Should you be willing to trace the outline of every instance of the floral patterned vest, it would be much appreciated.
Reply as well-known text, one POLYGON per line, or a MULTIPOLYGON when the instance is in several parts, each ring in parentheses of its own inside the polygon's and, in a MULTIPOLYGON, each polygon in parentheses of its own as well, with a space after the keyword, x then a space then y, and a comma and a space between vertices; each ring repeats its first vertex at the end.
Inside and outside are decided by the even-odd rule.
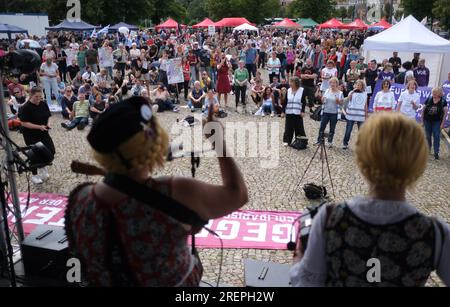
POLYGON ((355 215, 346 204, 334 206, 329 211, 326 227, 326 244, 327 276, 326 285, 333 287, 390 287, 394 286, 413 287, 424 286, 434 268, 435 233, 433 219, 419 213, 413 215, 398 223, 386 225, 373 225, 362 220, 355 215), (373 258, 378 259, 381 266, 380 274, 381 282, 370 283, 367 278, 368 272, 375 266, 368 264, 368 260, 373 258))

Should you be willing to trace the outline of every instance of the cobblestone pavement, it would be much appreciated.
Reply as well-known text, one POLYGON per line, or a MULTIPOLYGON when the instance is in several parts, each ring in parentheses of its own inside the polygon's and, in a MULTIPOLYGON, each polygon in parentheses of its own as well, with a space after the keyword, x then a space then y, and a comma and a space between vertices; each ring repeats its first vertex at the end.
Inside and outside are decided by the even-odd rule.
MULTIPOLYGON (((281 146, 284 120, 280 118, 265 118, 236 114, 233 107, 224 122, 239 121, 280 122, 280 158, 278 168, 262 169, 258 158, 236 158, 249 189, 250 201, 244 208, 251 209, 286 211, 301 211, 309 204, 299 188, 298 183, 314 153, 316 146, 310 146, 307 150, 300 152, 281 146)), ((54 163, 50 168, 51 180, 42 186, 31 186, 32 192, 45 192, 58 193, 66 195, 78 184, 86 181, 86 177, 74 174, 70 170, 70 164, 73 159, 93 163, 86 137, 87 131, 65 131, 60 125, 63 119, 58 115, 53 115, 51 135, 56 145, 57 154, 54 163)), ((435 161, 431 155, 425 175, 414 190, 408 193, 408 200, 418 208, 429 215, 437 215, 450 223, 450 191, 449 187, 450 161, 449 148, 442 142, 441 161, 435 161)), ((335 147, 327 151, 336 193, 336 202, 367 192, 367 186, 357 169, 352 150, 345 151, 335 147)), ((249 258, 286 264, 291 262, 292 254, 287 251, 232 249, 225 249, 221 279, 221 283, 234 286, 244 286, 243 259, 249 258)), ((220 249, 201 249, 200 254, 205 270, 204 279, 213 282, 217 279, 219 269, 220 249)), ((213 158, 203 158, 197 173, 198 179, 214 183, 220 182, 220 175, 217 160, 213 158)), ((190 176, 190 159, 183 159, 167 164, 164 170, 159 172, 158 175, 164 174, 190 176)), ((191 113, 183 108, 180 113, 162 113, 158 117, 165 127, 169 129, 176 121, 191 113)), ((305 123, 306 132, 310 139, 310 143, 317 138, 319 123, 313 121, 307 116, 305 123)), ((321 182, 320 164, 315 161, 304 182, 321 182)), ((345 123, 339 121, 335 138, 335 145, 341 145, 345 128, 345 123)), ((18 179, 19 191, 26 191, 26 181, 24 175, 18 179)), ((439 278, 434 275, 430 280, 430 285, 440 285, 439 278)), ((21 135, 12 132, 13 139, 23 144, 21 135)), ((351 144, 355 141, 356 133, 355 129, 351 144)), ((325 183, 329 187, 328 177, 325 183)), ((235 99, 232 95, 229 102, 235 99)))

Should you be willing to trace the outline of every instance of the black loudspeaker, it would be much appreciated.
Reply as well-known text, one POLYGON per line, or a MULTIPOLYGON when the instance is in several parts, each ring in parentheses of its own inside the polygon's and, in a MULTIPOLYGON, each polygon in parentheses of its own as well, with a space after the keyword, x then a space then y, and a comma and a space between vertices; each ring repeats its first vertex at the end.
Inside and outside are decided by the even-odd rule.
POLYGON ((40 225, 22 242, 22 258, 26 276, 29 277, 41 277, 66 282, 66 276, 68 269, 66 265, 69 258, 69 253, 68 242, 64 228, 44 225, 40 225))

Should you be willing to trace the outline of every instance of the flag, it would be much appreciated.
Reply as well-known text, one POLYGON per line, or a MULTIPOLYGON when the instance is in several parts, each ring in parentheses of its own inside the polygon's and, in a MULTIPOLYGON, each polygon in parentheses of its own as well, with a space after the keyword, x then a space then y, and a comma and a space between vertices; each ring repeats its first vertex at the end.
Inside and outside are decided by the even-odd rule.
POLYGON ((97 33, 95 27, 90 36, 90 38, 97 38, 97 33))
POLYGON ((97 34, 97 36, 101 34, 107 34, 109 31, 110 25, 107 26, 100 30, 97 34))
POLYGON ((402 22, 404 19, 404 15, 403 13, 401 20, 402 22))
POLYGON ((426 17, 420 22, 424 25, 428 24, 427 23, 427 17, 426 17))
POLYGON ((394 16, 392 18, 392 24, 394 25, 398 23, 398 22, 394 16))

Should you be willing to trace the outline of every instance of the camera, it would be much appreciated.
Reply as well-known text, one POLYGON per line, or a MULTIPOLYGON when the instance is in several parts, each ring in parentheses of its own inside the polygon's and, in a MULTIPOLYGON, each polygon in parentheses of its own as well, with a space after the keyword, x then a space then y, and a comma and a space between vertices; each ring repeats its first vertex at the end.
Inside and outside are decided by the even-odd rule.
POLYGON ((298 233, 299 239, 301 243, 301 252, 304 254, 307 248, 308 244, 309 236, 311 231, 312 223, 313 220, 319 211, 322 206, 326 205, 326 202, 324 202, 319 205, 310 207, 307 208, 307 213, 304 214, 300 217, 299 222, 299 229, 298 233))

